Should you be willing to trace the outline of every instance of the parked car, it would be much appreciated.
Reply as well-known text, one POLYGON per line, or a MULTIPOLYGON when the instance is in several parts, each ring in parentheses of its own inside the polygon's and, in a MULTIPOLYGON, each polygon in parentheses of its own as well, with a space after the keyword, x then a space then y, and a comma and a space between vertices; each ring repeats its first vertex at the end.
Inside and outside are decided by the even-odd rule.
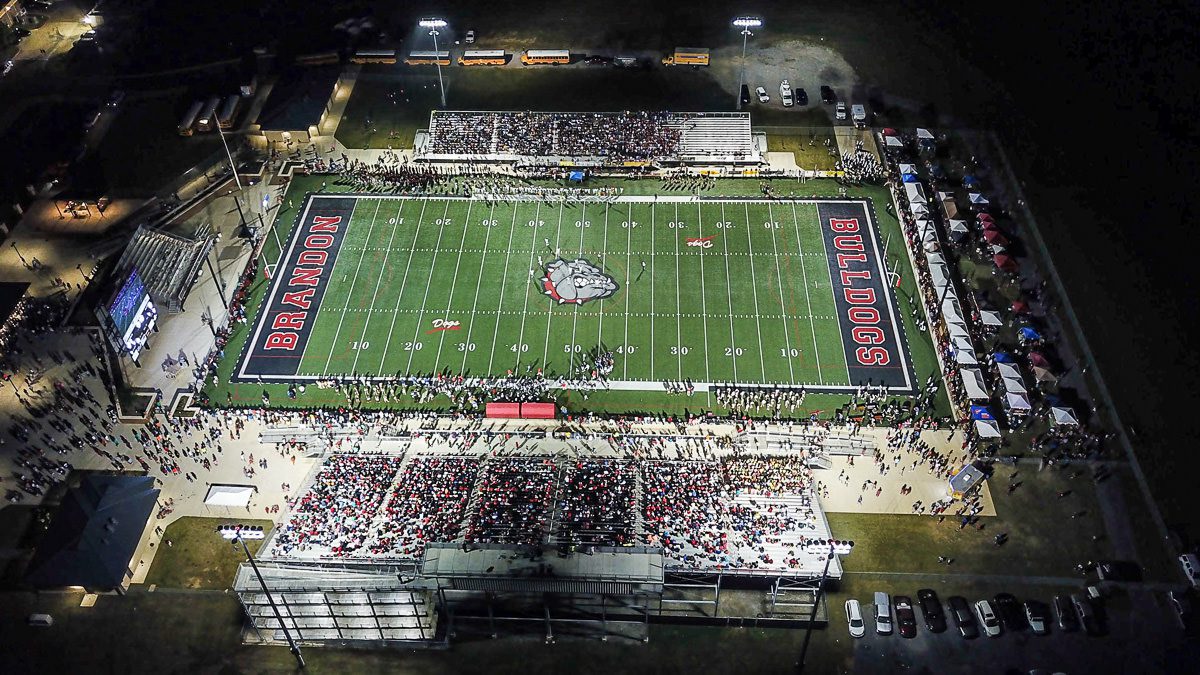
POLYGON ((1032 600, 1027 600, 1024 604, 1024 609, 1025 617, 1033 633, 1037 635, 1046 635, 1049 631, 1049 608, 1043 602, 1032 600))
POLYGON ((849 634, 855 638, 862 638, 865 634, 865 625, 859 601, 855 599, 848 599, 845 604, 845 609, 847 616, 849 634))
POLYGON ((847 110, 846 106, 844 102, 837 102, 835 110, 835 117, 837 120, 842 121, 847 119, 847 110))
POLYGON ((1059 595, 1054 598, 1053 603, 1054 611, 1058 618, 1058 626, 1060 630, 1071 632, 1079 630, 1079 621, 1074 609, 1069 598, 1064 595, 1059 595))
POLYGON ((973 639, 979 637, 979 632, 977 624, 966 599, 959 596, 951 596, 948 600, 949 613, 952 618, 962 637, 968 639, 973 639))
POLYGON ((126 95, 123 90, 113 90, 107 98, 105 103, 106 107, 114 108, 119 106, 123 101, 126 95))
POLYGON ((1179 556, 1179 561, 1186 577, 1191 585, 1195 588, 1200 588, 1200 559, 1195 554, 1187 553, 1179 556))
POLYGON ((466 44, 474 44, 475 40, 475 30, 468 30, 465 35, 464 39, 466 44))
POLYGON ((835 104, 836 100, 836 96, 832 88, 827 85, 822 85, 820 88, 820 94, 822 102, 827 105, 835 104))
POLYGON ((761 86, 756 88, 755 92, 758 100, 761 103, 767 103, 771 100, 764 87, 761 86))
POLYGON ((936 593, 931 589, 920 589, 917 593, 917 600, 923 616, 925 626, 930 632, 937 633, 945 632, 947 625, 940 601, 936 593))
POLYGON ((1186 630, 1190 628, 1194 612, 1192 603, 1186 592, 1180 591, 1170 591, 1167 595, 1168 601, 1182 627, 1186 630))
POLYGON ((587 65, 608 65, 613 61, 610 57, 595 55, 587 58, 583 61, 587 65))
POLYGON ((912 638, 916 636, 916 618, 911 599, 907 596, 897 596, 894 598, 895 604, 896 622, 899 634, 905 638, 912 638))
POLYGON ((890 599, 888 594, 883 592, 874 592, 874 617, 876 625, 876 632, 881 635, 888 635, 892 633, 892 616, 890 599))
POLYGON ((993 606, 1005 630, 1014 632, 1024 630, 1027 626, 1022 608, 1018 600, 1009 593, 1000 593, 993 598, 993 606))
POLYGON ((975 611, 978 618, 983 627, 984 633, 989 637, 998 637, 1001 633, 1001 625, 999 620, 989 601, 985 600, 979 600, 974 604, 975 611))
POLYGON ((780 84, 779 90, 782 103, 784 107, 790 107, 794 104, 793 93, 789 82, 787 79, 783 79, 780 84))
POLYGON ((801 106, 807 106, 809 102, 808 96, 804 88, 798 88, 794 90, 794 96, 796 105, 801 106))
POLYGON ((1077 594, 1071 594, 1071 602, 1079 619, 1079 622, 1085 632, 1091 635, 1099 634, 1100 627, 1096 611, 1092 604, 1087 598, 1077 594))

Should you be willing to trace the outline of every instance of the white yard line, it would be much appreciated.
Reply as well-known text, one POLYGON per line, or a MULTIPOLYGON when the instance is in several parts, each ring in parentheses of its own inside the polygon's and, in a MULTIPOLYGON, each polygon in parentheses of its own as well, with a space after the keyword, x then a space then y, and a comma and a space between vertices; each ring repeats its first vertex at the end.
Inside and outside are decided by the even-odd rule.
MULTIPOLYGON (((518 202, 514 202, 514 209, 507 248, 505 258, 504 270, 500 279, 500 284, 501 290, 499 302, 497 308, 497 317, 496 326, 493 332, 493 338, 492 345, 489 355, 489 359, 487 372, 485 376, 493 374, 493 367, 501 319, 499 312, 501 307, 503 307, 505 284, 508 278, 508 272, 509 262, 511 255, 513 237, 515 233, 515 221, 518 209, 518 202)), ((533 233, 536 242, 537 227, 532 227, 533 233)))
MULTIPOLYGON (((705 368, 705 379, 711 381, 711 377, 709 359, 710 359, 709 342, 707 327, 707 318, 704 265, 704 249, 700 249, 698 254, 701 270, 700 278, 701 288, 702 313, 705 319, 702 321, 704 340, 705 368)), ((703 238, 703 225, 701 203, 696 201, 697 212, 698 237, 703 238)))
MULTIPOLYGON (((790 337, 788 329, 787 308, 783 290, 783 286, 776 233, 776 229, 772 226, 771 231, 777 277, 777 282, 781 305, 781 314, 787 352, 785 356, 789 368, 790 382, 795 385, 795 376, 790 341, 790 337)), ((772 223, 776 223, 773 213, 772 207, 768 205, 769 213, 769 217, 772 223)))
MULTIPOLYGON (((514 372, 516 372, 518 366, 519 366, 522 350, 529 300, 529 291, 526 289, 524 302, 521 319, 521 327, 518 342, 515 347, 516 358, 514 362, 514 372)), ((537 249, 537 240, 539 232, 538 224, 540 213, 540 202, 538 202, 535 211, 534 226, 530 228, 533 232, 529 262, 529 266, 532 270, 535 253, 537 249)), ((548 251, 547 256, 553 253, 548 251)), ((532 281, 536 284, 536 278, 532 281)), ((537 291, 541 294, 541 288, 537 291)), ((553 301, 549 303, 553 306, 553 301)))
MULTIPOLYGON (((543 358, 541 362, 543 368, 548 368, 548 356, 550 329, 556 302, 550 302, 547 312, 547 317, 546 334, 544 342, 544 349, 543 358)), ((557 257, 562 257, 557 255, 560 248, 562 225, 562 219, 565 201, 560 201, 560 206, 553 254, 557 257)), ((519 364, 519 355, 518 356, 518 366, 519 364)))
POLYGON ((402 210, 401 206, 394 218, 393 228, 389 238, 383 262, 380 269, 370 305, 371 311, 369 311, 363 325, 359 343, 359 348, 356 352, 354 361, 350 373, 357 373, 357 366, 361 353, 364 349, 363 344, 368 336, 370 321, 374 313, 375 304, 387 267, 387 262, 396 232, 401 221, 400 214, 402 210))
MULTIPOLYGON (((568 352, 570 368, 574 368, 577 327, 578 317, 580 305, 576 303, 574 306, 572 326, 572 335, 569 349, 572 351, 568 352)), ((584 225, 587 223, 586 216, 586 203, 582 208, 582 213, 580 217, 580 230, 581 234, 579 246, 579 257, 583 257, 584 237, 584 233, 588 228, 584 225)))
POLYGON ((655 343, 654 306, 654 279, 655 257, 655 231, 656 227, 655 216, 655 202, 651 202, 651 230, 652 236, 650 256, 651 286, 651 300, 650 322, 651 332, 650 355, 650 371, 648 379, 652 381, 656 381, 654 365, 655 343))
MULTIPOLYGON (((462 363, 460 367, 459 374, 465 373, 467 358, 471 350, 470 346, 474 322, 483 276, 483 272, 488 255, 487 248, 490 238, 490 231, 495 228, 490 226, 486 228, 485 239, 476 288, 470 315, 466 318, 468 322, 468 331, 464 343, 462 363)), ((490 207, 488 221, 494 220, 495 208, 494 202, 490 207)), ((515 215, 516 209, 514 204, 514 214, 512 227, 515 227, 515 215)), ((510 228, 510 243, 511 239, 511 226, 510 228)))
MULTIPOLYGON (((450 310, 453 304, 453 298, 461 262, 462 254, 468 230, 470 229, 471 223, 470 218, 472 207, 474 202, 468 202, 468 209, 465 219, 463 230, 463 234, 460 244, 448 299, 446 309, 441 318, 445 319, 449 318, 450 310)), ((447 331, 442 329, 439 333, 439 344, 432 372, 436 373, 439 372, 441 350, 444 346, 444 342, 447 331)), ((484 229, 490 231, 490 226, 484 229)))
MULTIPOLYGON (((610 208, 608 204, 605 204, 604 211, 604 231, 602 245, 601 260, 600 264, 603 270, 607 265, 607 233, 610 208)), ((598 308, 598 325, 597 344, 598 352, 603 342, 603 329, 604 307, 604 301, 600 300, 598 308)))
MULTIPOLYGON (((734 310, 732 303, 729 268, 728 261, 728 252, 727 237, 723 235, 721 237, 725 251, 724 259, 726 272, 726 278, 727 296, 729 304, 729 320, 731 333, 730 348, 730 356, 733 360, 733 376, 735 381, 738 381, 737 370, 737 348, 733 314, 734 310)), ((725 212, 725 206, 722 202, 721 207, 722 221, 728 222, 725 212)))
MULTIPOLYGON (((674 237, 675 245, 675 255, 676 305, 677 345, 682 345, 681 318, 680 313, 680 286, 679 263, 680 259, 679 248, 679 233, 677 230, 674 237)), ((676 382, 683 382, 682 369, 682 355, 680 352, 677 356, 678 372, 676 382)), ((675 221, 679 221, 678 203, 675 206, 675 221)))
POLYGON ((433 257, 431 260, 429 276, 425 285, 425 289, 414 331, 413 340, 406 345, 409 356, 405 370, 406 375, 412 373, 412 360, 418 350, 417 345, 420 339, 421 331, 429 289, 436 270, 438 254, 448 214, 448 207, 451 202, 447 201, 440 225, 438 238, 435 244, 433 257))
POLYGON ((631 279, 631 241, 633 225, 633 210, 631 205, 626 217, 628 225, 627 229, 627 249, 626 282, 624 290, 625 299, 625 319, 623 345, 624 352, 622 362, 623 368, 622 377, 627 379, 628 375, 629 347, 629 342, 628 338, 629 330, 630 287, 631 279))
POLYGON ((396 304, 393 309, 393 314, 391 323, 385 343, 384 351, 381 356, 380 365, 377 370, 382 376, 383 372, 383 366, 386 361, 386 357, 392 336, 395 331, 395 326, 396 320, 399 315, 399 308, 404 289, 407 288, 407 280, 416 248, 423 215, 428 204, 427 198, 422 204, 420 213, 417 221, 412 246, 411 244, 408 260, 406 264, 405 272, 400 285, 400 292, 397 296, 396 304))
MULTIPOLYGON (((358 278, 359 270, 361 267, 362 261, 366 254, 366 243, 370 241, 378 211, 383 202, 377 200, 375 209, 367 236, 364 242, 363 250, 355 269, 354 277, 351 282, 350 293, 348 297, 353 297, 353 291, 358 278)), ((341 329, 346 315, 346 309, 343 308, 338 324, 322 374, 328 374, 329 366, 339 338, 341 329)), ((342 241, 345 245, 345 234, 342 241)), ((358 202, 356 200, 355 208, 358 202)))
POLYGON ((795 202, 792 203, 793 219, 798 251, 801 266, 808 312, 813 339, 813 351, 818 373, 818 378, 823 384, 824 380, 821 370, 820 359, 816 336, 815 321, 813 315, 811 300, 809 293, 809 285, 801 242, 800 225, 795 207, 795 202))
POLYGON ((762 340, 762 334, 759 304, 757 291, 758 287, 756 279, 756 273, 754 269, 753 259, 754 255, 750 230, 750 219, 748 211, 748 204, 745 204, 746 226, 747 238, 750 256, 749 261, 751 269, 752 279, 752 289, 754 293, 756 330, 758 341, 760 357, 760 364, 762 368, 763 380, 767 383, 769 380, 765 366, 765 358, 762 340))

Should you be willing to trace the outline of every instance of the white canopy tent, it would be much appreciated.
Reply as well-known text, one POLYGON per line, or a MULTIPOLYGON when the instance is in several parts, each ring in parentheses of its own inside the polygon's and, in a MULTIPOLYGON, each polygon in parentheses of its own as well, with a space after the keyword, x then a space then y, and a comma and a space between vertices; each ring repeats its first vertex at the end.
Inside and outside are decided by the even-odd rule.
POLYGON ((1053 407, 1051 410, 1055 426, 1079 426, 1079 422, 1074 413, 1071 409, 1062 407, 1053 407))
POLYGON ((978 365, 978 360, 973 350, 954 350, 954 356, 955 362, 959 365, 978 365))
POLYGON ((981 193, 969 193, 969 200, 972 205, 977 206, 986 206, 990 205, 990 201, 981 193))
POLYGON ((1013 364, 1009 363, 998 362, 996 365, 1000 376, 1005 379, 1021 379, 1022 377, 1021 373, 1018 367, 1013 364))
POLYGON ((928 130, 923 128, 916 128, 916 134, 918 139, 927 139, 932 140, 936 137, 928 130))
POLYGON ((915 204, 919 203, 924 204, 928 201, 924 193, 923 188, 920 183, 903 183, 907 199, 910 203, 915 204))
POLYGON ((965 325, 966 322, 961 314, 957 303, 949 299, 942 302, 942 308, 943 316, 948 323, 956 323, 965 325))
POLYGON ((969 344, 970 340, 970 335, 968 330, 963 325, 954 323, 947 323, 947 330, 952 340, 959 339, 966 340, 969 344))
POLYGON ((1017 393, 1024 394, 1028 391, 1020 379, 1012 378, 1002 378, 1002 385, 1006 393, 1017 393))
POLYGON ((910 204, 910 210, 914 217, 928 215, 929 211, 928 205, 923 202, 915 203, 910 204))
POLYGON ((209 488, 204 500, 205 506, 240 507, 247 508, 256 490, 255 486, 243 485, 213 484, 209 488))
POLYGON ((993 310, 982 310, 980 313, 980 318, 983 325, 991 327, 998 327, 1004 325, 999 313, 993 310))
POLYGON ((974 420, 975 428, 980 437, 985 439, 992 438, 1000 438, 1001 435, 998 424, 993 420, 974 420))
POLYGON ((960 370, 962 382, 968 398, 973 401, 988 400, 990 397, 985 385, 981 372, 977 369, 973 368, 964 368, 960 370))
POLYGON ((904 147, 904 143, 899 137, 895 136, 885 136, 884 141, 885 147, 898 149, 904 147))
POLYGON ((916 165, 908 163, 900 163, 898 168, 901 174, 917 174, 917 169, 916 165))
POLYGON ((1006 393, 1005 398, 1006 406, 1009 410, 1016 411, 1029 411, 1031 407, 1029 400, 1024 394, 1014 393, 1006 393))

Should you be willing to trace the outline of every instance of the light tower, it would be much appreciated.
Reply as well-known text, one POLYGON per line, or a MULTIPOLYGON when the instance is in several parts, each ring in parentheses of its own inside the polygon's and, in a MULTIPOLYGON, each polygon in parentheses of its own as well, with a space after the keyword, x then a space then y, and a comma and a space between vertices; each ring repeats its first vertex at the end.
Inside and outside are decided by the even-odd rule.
POLYGON ((751 28, 760 28, 762 24, 761 18, 750 16, 742 16, 734 19, 732 23, 734 27, 741 28, 741 33, 743 36, 743 47, 739 81, 737 89, 737 110, 741 111, 742 105, 741 89, 744 83, 747 41, 749 36, 753 35, 751 28))
POLYGON ((440 63, 440 59, 437 55, 437 38, 440 33, 438 29, 447 27, 447 22, 441 19, 435 18, 427 18, 419 20, 419 26, 429 29, 429 33, 433 39, 435 62, 437 68, 439 87, 441 98, 441 104, 444 109, 447 105, 440 63))

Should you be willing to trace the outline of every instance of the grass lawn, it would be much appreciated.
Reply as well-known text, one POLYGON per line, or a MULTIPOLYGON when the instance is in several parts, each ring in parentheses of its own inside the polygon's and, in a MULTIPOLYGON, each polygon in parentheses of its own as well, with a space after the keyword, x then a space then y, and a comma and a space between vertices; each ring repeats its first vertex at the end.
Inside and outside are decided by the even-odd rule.
POLYGON ((1000 465, 989 483, 998 516, 981 518, 982 532, 970 527, 960 530, 958 519, 949 514, 943 523, 930 516, 827 513, 833 536, 856 541, 855 550, 843 560, 846 570, 853 572, 882 572, 967 573, 1077 577, 1074 566, 1078 562, 1112 557, 1110 545, 1105 538, 1095 543, 1090 537, 1105 532, 1094 485, 1086 475, 1070 480, 1060 470, 1021 466, 1015 480, 1022 483, 1014 493, 1007 494, 1012 468, 1000 465), (993 545, 993 536, 1006 531, 1010 540, 1000 548, 993 545), (949 568, 937 562, 939 554, 955 559, 949 568), (1067 489, 1072 494, 1060 499, 1056 494, 1067 489), (1073 521, 1070 516, 1080 510, 1086 513, 1073 521))
POLYGON ((810 133, 798 134, 768 134, 767 139, 769 151, 775 152, 779 151, 790 152, 794 154, 796 163, 800 168, 808 170, 833 170, 838 159, 836 152, 837 147, 833 140, 831 129, 814 128, 810 133), (826 138, 831 142, 831 146, 826 147, 825 142, 826 138), (830 154, 832 148, 834 155, 830 154))
MULTIPOLYGON (((245 556, 240 545, 236 547, 216 534, 215 529, 219 524, 228 523, 230 519, 185 517, 177 520, 168 526, 145 582, 167 588, 212 589, 224 589, 230 586, 240 563, 245 562, 245 556), (167 540, 172 542, 173 546, 167 546, 167 540)), ((241 523, 269 528, 273 526, 272 520, 237 520, 241 523)), ((247 541, 248 546, 252 554, 258 551, 262 541, 247 541)))

